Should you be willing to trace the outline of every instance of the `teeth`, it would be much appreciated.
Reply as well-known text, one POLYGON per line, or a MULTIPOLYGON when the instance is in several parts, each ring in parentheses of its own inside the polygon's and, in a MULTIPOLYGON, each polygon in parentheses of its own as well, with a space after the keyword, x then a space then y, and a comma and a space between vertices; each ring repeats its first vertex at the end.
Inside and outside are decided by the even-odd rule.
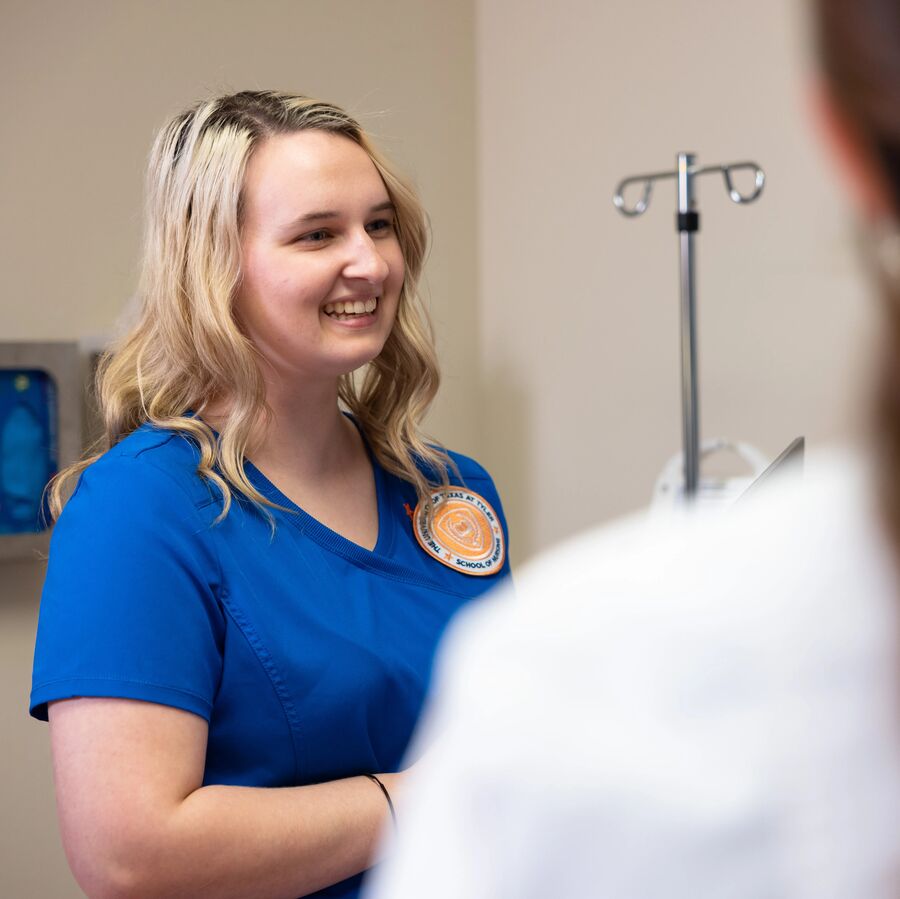
POLYGON ((325 314, 332 315, 339 320, 345 320, 353 315, 367 314, 374 312, 377 306, 377 297, 364 300, 330 302, 326 304, 323 309, 325 314))

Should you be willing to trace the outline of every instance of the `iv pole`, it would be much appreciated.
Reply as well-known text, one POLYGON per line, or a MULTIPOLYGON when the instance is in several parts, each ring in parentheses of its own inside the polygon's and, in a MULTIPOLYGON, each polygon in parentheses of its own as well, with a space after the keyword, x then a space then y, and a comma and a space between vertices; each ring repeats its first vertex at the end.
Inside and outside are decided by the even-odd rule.
POLYGON ((617 186, 614 197, 614 204, 621 213, 630 217, 641 216, 649 208, 654 182, 677 177, 677 193, 678 207, 676 222, 680 245, 681 355, 682 379, 682 401, 685 499, 691 500, 696 496, 699 480, 699 415, 697 377, 696 327, 696 292, 694 274, 694 235, 699 229, 699 214, 696 209, 693 181, 699 176, 710 173, 722 173, 730 199, 737 204, 747 204, 757 200, 765 183, 765 173, 755 162, 745 162, 699 167, 695 165, 695 154, 679 153, 677 157, 677 169, 673 171, 632 176, 623 179, 617 186), (748 194, 742 194, 734 187, 732 173, 741 170, 754 171, 754 190, 748 194), (626 207, 623 192, 634 183, 643 183, 643 194, 632 207, 626 207))

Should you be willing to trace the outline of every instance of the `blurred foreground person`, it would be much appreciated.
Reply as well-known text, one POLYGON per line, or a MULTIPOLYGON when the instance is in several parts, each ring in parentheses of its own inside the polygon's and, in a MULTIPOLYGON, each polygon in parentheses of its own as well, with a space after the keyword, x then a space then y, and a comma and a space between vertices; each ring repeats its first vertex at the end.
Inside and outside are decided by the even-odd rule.
POLYGON ((502 595, 457 622, 442 657, 435 698, 417 748, 424 758, 399 811, 398 848, 375 883, 377 899, 438 899, 606 897, 610 899, 812 897, 870 898, 900 895, 900 398, 900 6, 896 0, 821 0, 814 6, 822 65, 825 132, 868 230, 884 308, 886 339, 876 401, 876 437, 868 455, 833 455, 813 462, 803 484, 784 484, 726 515, 629 522, 579 538, 521 575, 515 604, 502 595))

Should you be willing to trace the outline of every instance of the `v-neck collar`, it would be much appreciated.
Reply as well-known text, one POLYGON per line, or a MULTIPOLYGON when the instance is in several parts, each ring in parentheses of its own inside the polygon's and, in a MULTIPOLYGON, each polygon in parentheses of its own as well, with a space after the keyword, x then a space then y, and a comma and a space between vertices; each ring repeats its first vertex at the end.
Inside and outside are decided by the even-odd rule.
POLYGON ((375 546, 371 550, 350 540, 319 521, 290 499, 246 457, 243 464, 248 478, 255 488, 267 499, 286 510, 288 516, 315 540, 326 547, 362 561, 368 561, 374 556, 389 557, 394 538, 394 517, 389 513, 385 473, 378 462, 364 433, 352 416, 345 413, 356 428, 362 439, 373 473, 377 505, 378 533, 375 546))

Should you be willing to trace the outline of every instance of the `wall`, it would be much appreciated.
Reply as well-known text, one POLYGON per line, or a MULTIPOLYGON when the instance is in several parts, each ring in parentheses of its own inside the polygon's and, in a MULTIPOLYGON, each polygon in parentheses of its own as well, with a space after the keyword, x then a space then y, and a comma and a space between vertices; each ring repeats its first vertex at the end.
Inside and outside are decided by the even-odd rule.
POLYGON ((551 4, 530 0, 485 0, 477 5, 480 315, 486 464, 498 475, 521 559, 588 525, 645 505, 666 459, 681 449, 678 272, 674 182, 660 184, 644 217, 626 220, 611 204, 614 187, 625 175, 674 169, 677 151, 696 152, 700 164, 755 159, 767 170, 768 185, 757 204, 739 208, 728 200, 720 177, 706 178, 697 187, 702 226, 697 245, 701 434, 749 441, 773 456, 799 433, 812 448, 855 432, 859 416, 856 394, 872 311, 863 298, 851 225, 809 128, 811 83, 799 1, 759 0, 746 8, 710 0, 567 1, 551 4))
MULTIPOLYGON (((200 96, 231 89, 281 87, 331 99, 355 112, 418 183, 431 218, 436 242, 426 270, 447 384, 430 422, 430 429, 458 449, 478 453, 478 421, 470 412, 477 393, 474 209, 474 45, 472 4, 467 0, 450 3, 392 0, 389 8, 353 0, 332 0, 328 3, 145 0, 81 0, 74 2, 5 3, 0 48, 0 107, 7 129, 0 151, 0 189, 5 214, 0 218, 0 260, 4 289, 0 295, 0 340, 72 339, 108 334, 135 284, 143 168, 154 131, 167 117, 200 96)), ((55 827, 46 727, 26 718, 32 645, 43 567, 27 561, 0 566, 0 723, 4 737, 4 766, 0 774, 0 895, 25 899, 80 895, 67 870, 55 827)))

